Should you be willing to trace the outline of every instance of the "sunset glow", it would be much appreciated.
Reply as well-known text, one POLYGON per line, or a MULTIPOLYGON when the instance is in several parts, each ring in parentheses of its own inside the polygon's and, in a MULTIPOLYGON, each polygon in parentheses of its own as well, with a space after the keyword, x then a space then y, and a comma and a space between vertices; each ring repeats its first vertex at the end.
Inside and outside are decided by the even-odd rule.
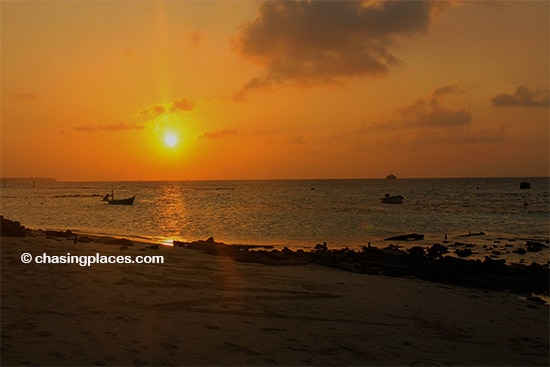
POLYGON ((134 180, 348 178, 381 178, 392 172, 399 177, 458 177, 547 176, 549 172, 549 1, 438 2, 275 1, 37 2, 7 2, 1 3, 2 39, 2 100, 1 171, 2 177, 51 177, 61 180, 134 180))

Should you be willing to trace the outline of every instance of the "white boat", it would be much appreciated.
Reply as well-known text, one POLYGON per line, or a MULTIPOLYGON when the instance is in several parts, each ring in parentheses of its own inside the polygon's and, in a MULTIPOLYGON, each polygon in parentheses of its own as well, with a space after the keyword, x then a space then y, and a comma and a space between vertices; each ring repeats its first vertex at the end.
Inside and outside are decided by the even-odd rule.
POLYGON ((395 204, 401 204, 404 198, 402 195, 391 196, 391 195, 387 193, 385 196, 386 197, 380 198, 380 199, 382 203, 395 204))

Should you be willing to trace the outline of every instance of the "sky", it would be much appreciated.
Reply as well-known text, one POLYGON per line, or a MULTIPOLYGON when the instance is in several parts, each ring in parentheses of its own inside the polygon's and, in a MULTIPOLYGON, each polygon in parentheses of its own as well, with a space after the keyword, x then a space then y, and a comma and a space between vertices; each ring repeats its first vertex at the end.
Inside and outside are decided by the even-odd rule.
POLYGON ((381 178, 392 172, 399 178, 460 177, 525 177, 549 175, 550 2, 544 1, 335 1, 1 1, 1 177, 50 177, 63 181, 381 178))

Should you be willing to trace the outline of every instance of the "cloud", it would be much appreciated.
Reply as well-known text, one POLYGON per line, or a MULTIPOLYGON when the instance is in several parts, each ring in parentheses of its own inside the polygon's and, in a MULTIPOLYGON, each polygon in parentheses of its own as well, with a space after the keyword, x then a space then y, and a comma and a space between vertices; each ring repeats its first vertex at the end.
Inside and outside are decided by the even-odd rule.
POLYGON ((549 107, 550 103, 549 90, 544 91, 540 90, 534 91, 529 90, 529 88, 525 86, 518 86, 513 94, 505 93, 501 93, 492 98, 491 102, 493 106, 498 107, 522 106, 527 107, 549 107))
MULTIPOLYGON (((434 89, 428 98, 420 98, 409 106, 397 108, 395 112, 395 118, 376 123, 374 127, 387 130, 394 129, 426 127, 445 127, 466 125, 470 123, 472 119, 472 112, 464 108, 452 109, 444 106, 442 102, 444 98, 452 95, 460 95, 465 93, 461 88, 453 84, 434 89)), ((365 132, 365 125, 358 131, 365 132)))
POLYGON ((261 79, 257 77, 254 77, 244 84, 242 88, 233 95, 233 100, 240 102, 246 101, 246 96, 250 91, 257 90, 271 90, 273 82, 267 79, 261 79))
MULTIPOLYGON (((397 131, 396 135, 391 138, 395 144, 413 147, 418 147, 436 144, 452 144, 456 145, 497 143, 505 140, 507 125, 495 130, 477 129, 472 125, 473 115, 471 111, 464 107, 449 108, 446 99, 465 94, 465 91, 455 84, 451 84, 433 89, 427 98, 420 98, 415 102, 407 106, 396 109, 393 117, 371 125, 365 123, 355 130, 348 133, 356 136, 367 135, 371 140, 373 132, 384 130, 387 137, 388 131, 397 131)), ((369 148, 362 143, 356 143, 353 149, 360 150, 369 148)))
POLYGON ((202 139, 219 139, 224 138, 230 136, 237 136, 238 134, 236 130, 217 130, 213 132, 203 132, 197 135, 196 137, 202 139))
POLYGON ((436 99, 428 100, 420 99, 412 105, 396 110, 401 122, 400 127, 410 128, 419 127, 429 127, 448 126, 469 124, 472 118, 472 113, 464 108, 456 110, 452 110, 440 106, 436 99))
POLYGON ((143 130, 146 128, 142 125, 136 124, 127 124, 122 122, 118 124, 102 125, 89 125, 79 126, 74 128, 75 131, 84 132, 93 132, 102 131, 115 132, 135 130, 143 130))
POLYGON ((3 91, 4 96, 9 100, 15 102, 31 102, 36 100, 37 99, 37 95, 33 93, 27 93, 11 91, 3 91))
POLYGON ((364 76, 382 76, 388 74, 391 68, 403 62, 393 53, 399 40, 425 32, 435 14, 444 10, 448 6, 438 2, 420 1, 267 1, 261 5, 255 19, 242 25, 238 33, 232 40, 232 46, 239 55, 252 61, 264 68, 264 74, 250 79, 235 95, 235 99, 242 100, 250 92, 287 84, 303 85, 307 86, 329 84, 340 82, 345 78, 364 76))
POLYGON ((466 92, 460 88, 460 87, 455 84, 451 84, 453 85, 449 85, 437 88, 433 91, 432 90, 431 97, 433 99, 439 99, 439 98, 454 94, 456 95, 460 95, 466 92))
POLYGON ((168 103, 152 105, 142 110, 137 113, 138 116, 146 116, 152 118, 154 118, 167 113, 185 112, 194 110, 195 106, 193 102, 186 98, 182 98, 168 103))

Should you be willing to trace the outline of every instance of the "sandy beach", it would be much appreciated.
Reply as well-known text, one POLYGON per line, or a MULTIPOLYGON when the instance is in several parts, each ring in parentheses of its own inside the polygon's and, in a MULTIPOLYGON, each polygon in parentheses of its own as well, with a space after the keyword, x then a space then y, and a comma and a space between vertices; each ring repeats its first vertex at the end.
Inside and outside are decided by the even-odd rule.
POLYGON ((530 301, 518 294, 458 287, 426 282, 412 278, 398 278, 354 273, 312 264, 296 266, 273 266, 237 262, 230 258, 210 255, 184 248, 174 247, 147 248, 150 244, 135 243, 129 247, 96 238, 86 243, 74 243, 73 238, 46 237, 44 233, 33 231, 33 235, 22 238, 2 237, 1 304, 2 344, 2 366, 21 365, 82 366, 89 365, 345 365, 549 365, 549 306, 530 301), (43 255, 124 256, 163 255, 164 264, 54 264, 22 263, 22 253, 30 253, 34 259, 43 255))

